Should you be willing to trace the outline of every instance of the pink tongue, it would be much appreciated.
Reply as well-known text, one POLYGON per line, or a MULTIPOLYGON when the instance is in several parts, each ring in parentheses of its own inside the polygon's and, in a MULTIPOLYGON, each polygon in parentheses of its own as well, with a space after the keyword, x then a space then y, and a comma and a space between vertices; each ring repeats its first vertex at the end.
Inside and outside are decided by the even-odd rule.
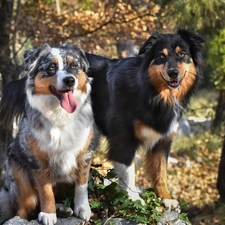
POLYGON ((76 110, 78 103, 74 96, 73 95, 72 91, 68 91, 70 92, 62 93, 61 96, 61 102, 60 100, 61 107, 65 109, 68 113, 72 113, 76 110))
POLYGON ((169 83, 171 84, 169 85, 173 86, 177 86, 179 82, 177 81, 173 81, 169 83))

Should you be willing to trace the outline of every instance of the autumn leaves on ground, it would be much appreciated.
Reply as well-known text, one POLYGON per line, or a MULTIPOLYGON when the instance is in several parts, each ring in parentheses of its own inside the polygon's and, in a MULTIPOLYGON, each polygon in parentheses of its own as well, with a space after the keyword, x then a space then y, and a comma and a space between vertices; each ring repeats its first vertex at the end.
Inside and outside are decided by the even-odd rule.
MULTIPOLYGON (((172 158, 168 164, 168 186, 173 197, 179 200, 181 204, 187 204, 183 207, 183 211, 187 212, 190 220, 193 225, 221 225, 225 224, 225 203, 219 202, 219 195, 216 186, 219 162, 221 154, 223 137, 222 132, 215 132, 211 130, 203 131, 197 133, 193 133, 189 136, 178 135, 175 140, 170 154, 172 158)), ((210 113, 214 106, 212 102, 208 102, 207 99, 202 100, 201 94, 207 95, 204 91, 191 103, 189 111, 198 107, 199 111, 194 113, 199 117, 201 115, 205 117, 212 116, 210 113), (202 110, 204 112, 198 112, 202 110)), ((137 186, 144 188, 151 187, 151 183, 143 176, 144 172, 142 167, 141 158, 142 151, 136 161, 137 167, 137 171, 136 176, 137 186)), ((106 162, 102 164, 105 171, 111 167, 110 163, 106 162)), ((95 158, 96 163, 102 163, 102 158, 101 160, 97 157, 95 158)), ((213 98, 211 94, 209 98, 213 98)))

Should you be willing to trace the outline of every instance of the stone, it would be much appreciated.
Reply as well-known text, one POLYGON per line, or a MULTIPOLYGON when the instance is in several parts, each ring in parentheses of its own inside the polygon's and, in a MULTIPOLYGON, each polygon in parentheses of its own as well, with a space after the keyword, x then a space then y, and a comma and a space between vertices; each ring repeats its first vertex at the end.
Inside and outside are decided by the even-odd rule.
MULTIPOLYGON (((43 225, 43 224, 38 222, 37 220, 33 220, 29 221, 24 219, 19 218, 21 217, 16 216, 11 219, 5 222, 3 225, 43 225)), ((69 217, 67 218, 57 218, 57 222, 56 225, 62 225, 66 224, 67 225, 79 225, 83 223, 84 221, 75 217, 69 217)))

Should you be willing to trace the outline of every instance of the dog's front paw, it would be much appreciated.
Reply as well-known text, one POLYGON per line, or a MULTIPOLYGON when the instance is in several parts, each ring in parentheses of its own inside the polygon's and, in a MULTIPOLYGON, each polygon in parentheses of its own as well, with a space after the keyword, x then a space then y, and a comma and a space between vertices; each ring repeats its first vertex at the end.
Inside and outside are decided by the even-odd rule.
POLYGON ((43 223, 45 225, 52 225, 56 223, 57 222, 57 218, 55 213, 48 213, 40 212, 38 216, 38 221, 43 223))
POLYGON ((89 221, 91 216, 91 211, 90 207, 88 203, 84 204, 78 205, 75 205, 74 209, 74 213, 76 217, 80 218, 86 221, 89 221))
POLYGON ((163 199, 163 204, 164 204, 166 208, 175 210, 176 211, 179 213, 180 213, 180 206, 178 201, 174 199, 163 199))

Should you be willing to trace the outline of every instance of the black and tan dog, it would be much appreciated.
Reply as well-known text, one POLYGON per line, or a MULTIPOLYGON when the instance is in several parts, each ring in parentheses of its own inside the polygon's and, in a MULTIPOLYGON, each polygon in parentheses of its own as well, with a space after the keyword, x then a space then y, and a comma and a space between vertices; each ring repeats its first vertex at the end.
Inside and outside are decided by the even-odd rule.
POLYGON ((121 186, 128 191, 128 193, 133 200, 139 199, 138 191, 135 186, 135 179, 134 160, 135 154, 140 146, 143 146, 146 150, 145 164, 147 173, 151 178, 155 190, 158 195, 163 198, 166 206, 176 208, 178 205, 178 201, 172 199, 167 189, 167 160, 173 138, 177 130, 179 120, 191 97, 195 92, 199 85, 199 81, 201 77, 203 62, 201 50, 204 38, 187 30, 179 29, 176 34, 166 34, 154 33, 145 43, 141 48, 138 56, 119 60, 112 60, 102 57, 90 54, 86 54, 90 66, 88 75, 94 78, 92 86, 92 100, 94 116, 96 123, 102 132, 108 139, 109 143, 108 152, 108 157, 114 164, 115 171, 120 179, 121 186))
POLYGON ((91 85, 86 75, 88 68, 88 62, 83 51, 78 46, 70 44, 64 44, 55 49, 46 44, 36 49, 31 49, 24 54, 24 61, 27 74, 24 78, 18 81, 14 81, 7 86, 3 94, 0 107, 0 115, 2 124, 6 125, 12 120, 13 116, 22 114, 20 121, 18 134, 13 142, 9 147, 5 163, 6 173, 5 185, 0 193, 0 205, 1 211, 6 219, 16 215, 22 218, 28 218, 33 214, 35 210, 39 210, 38 218, 43 224, 48 225, 55 224, 57 220, 56 213, 55 199, 53 188, 60 183, 71 183, 75 182, 74 214, 80 218, 88 221, 91 215, 91 210, 88 201, 87 185, 92 152, 97 143, 97 139, 90 100, 91 85))

